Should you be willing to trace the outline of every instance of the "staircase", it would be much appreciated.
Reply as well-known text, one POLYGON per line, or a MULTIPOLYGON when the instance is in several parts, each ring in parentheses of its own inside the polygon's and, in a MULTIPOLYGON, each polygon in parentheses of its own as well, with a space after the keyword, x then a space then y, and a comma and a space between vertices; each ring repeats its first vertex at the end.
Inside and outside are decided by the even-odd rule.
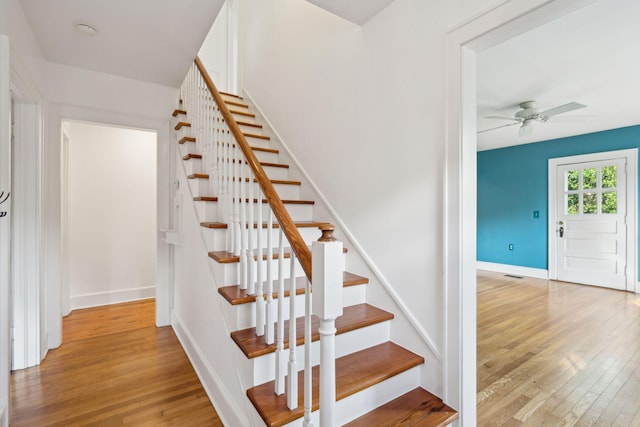
MULTIPOLYGON (((303 347, 305 340, 305 297, 310 288, 305 273, 293 250, 288 248, 242 252, 228 248, 243 239, 254 249, 256 240, 276 241, 282 235, 279 223, 273 221, 261 192, 253 193, 253 175, 243 171, 245 161, 228 160, 223 163, 235 175, 226 181, 233 185, 245 183, 251 187, 241 192, 242 200, 225 201, 215 193, 207 160, 213 157, 211 147, 197 137, 192 125, 189 108, 195 108, 180 102, 173 114, 173 125, 185 173, 207 247, 213 276, 212 281, 217 284, 219 297, 224 300, 226 324, 232 332, 230 337, 245 357, 237 361, 248 399, 255 409, 256 426, 262 422, 269 426, 304 425, 305 411, 308 422, 318 425, 319 392, 319 360, 320 320, 314 317, 310 323, 310 350, 303 347), (264 262, 267 268, 280 269, 274 276, 274 282, 286 271, 290 273, 279 287, 271 289, 255 283, 255 277, 266 277, 260 266, 264 262), (225 220, 223 203, 247 203, 249 212, 238 224, 225 220), (296 397, 290 398, 289 388, 293 388, 287 377, 286 387, 277 385, 276 380, 292 359, 298 382, 296 397), (278 324, 267 321, 265 332, 255 324, 261 310, 281 313, 285 334, 277 332, 278 324), (303 362, 306 354, 311 356, 309 375, 312 379, 311 398, 305 394, 303 362), (285 393, 278 395, 274 392, 279 387, 287 388, 285 393), (295 325, 290 328, 289 319, 294 317, 295 325), (290 409, 292 401, 297 402, 297 408, 290 409)), ((367 278, 345 270, 342 275, 343 313, 335 322, 335 373, 336 423, 350 426, 393 426, 397 425, 445 426, 457 419, 457 413, 432 394, 420 387, 420 370, 425 358, 389 341, 394 314, 368 304, 366 298, 367 278)), ((300 199, 302 181, 290 178, 290 166, 282 162, 280 150, 249 105, 240 96, 222 93, 220 95, 277 193, 307 246, 320 238, 319 228, 330 234, 334 228, 314 217, 314 201, 300 199)), ((234 147, 233 135, 221 135, 225 139, 224 147, 234 147)), ((347 264, 348 248, 344 248, 342 265, 347 264)), ((224 121, 210 111, 204 111, 215 120, 224 121)))

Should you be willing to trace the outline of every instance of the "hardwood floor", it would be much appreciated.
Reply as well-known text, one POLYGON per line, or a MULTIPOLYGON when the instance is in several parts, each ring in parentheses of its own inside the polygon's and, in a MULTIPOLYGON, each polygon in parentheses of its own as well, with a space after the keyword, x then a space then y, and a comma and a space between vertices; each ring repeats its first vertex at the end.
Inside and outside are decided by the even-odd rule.
POLYGON ((60 348, 50 351, 41 365, 12 373, 10 389, 10 426, 108 426, 120 425, 143 426, 223 426, 220 421, 175 335, 171 327, 155 328, 154 323, 154 300, 135 302, 75 311, 63 320, 63 344, 60 348))
POLYGON ((478 271, 478 335, 477 376, 478 384, 478 426, 640 426, 640 295, 594 287, 528 278, 519 279, 507 277, 502 274, 478 271))

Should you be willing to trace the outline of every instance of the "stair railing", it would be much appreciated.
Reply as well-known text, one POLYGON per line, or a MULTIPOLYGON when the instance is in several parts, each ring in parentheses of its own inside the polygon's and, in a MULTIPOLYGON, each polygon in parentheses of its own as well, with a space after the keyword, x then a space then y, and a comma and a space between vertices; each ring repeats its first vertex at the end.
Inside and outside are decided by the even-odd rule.
POLYGON ((321 226, 322 237, 313 244, 313 254, 305 242, 227 105, 208 74, 200 59, 196 58, 181 87, 181 98, 206 171, 209 175, 210 192, 218 198, 218 216, 228 227, 226 251, 239 258, 237 276, 241 288, 251 295, 255 295, 256 335, 265 337, 265 343, 276 345, 275 394, 280 396, 287 391, 287 405, 290 410, 298 409, 299 399, 296 321, 296 265, 300 265, 305 277, 303 400, 305 426, 311 426, 312 398, 312 383, 311 320, 312 312, 320 318, 320 362, 322 367, 320 378, 320 426, 331 426, 335 425, 335 319, 342 314, 342 244, 333 237, 334 226, 321 226), (289 257, 289 309, 288 354, 285 348, 285 258, 289 257), (273 259, 277 259, 277 289, 274 290, 274 264, 273 259), (313 301, 311 297, 312 270, 316 272, 313 284, 313 301), (272 240, 276 227, 278 236, 277 244, 272 240), (261 232, 260 228, 266 228, 266 243, 261 232), (286 243, 291 249, 291 254, 285 254, 286 243), (275 290, 278 300, 272 300, 275 290))

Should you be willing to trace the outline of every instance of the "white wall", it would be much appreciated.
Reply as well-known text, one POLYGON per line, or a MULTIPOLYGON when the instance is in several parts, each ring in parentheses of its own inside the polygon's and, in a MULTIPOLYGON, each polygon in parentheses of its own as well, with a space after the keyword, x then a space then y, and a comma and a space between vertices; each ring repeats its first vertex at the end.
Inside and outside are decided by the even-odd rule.
POLYGON ((213 80, 218 90, 225 92, 231 91, 229 77, 228 68, 231 50, 230 42, 228 33, 230 24, 228 19, 229 7, 226 1, 222 7, 213 25, 203 43, 198 54, 209 74, 213 80))
POLYGON ((69 285, 72 309, 151 297, 155 295, 156 267, 156 136, 155 132, 76 122, 69 122, 68 203, 69 285))

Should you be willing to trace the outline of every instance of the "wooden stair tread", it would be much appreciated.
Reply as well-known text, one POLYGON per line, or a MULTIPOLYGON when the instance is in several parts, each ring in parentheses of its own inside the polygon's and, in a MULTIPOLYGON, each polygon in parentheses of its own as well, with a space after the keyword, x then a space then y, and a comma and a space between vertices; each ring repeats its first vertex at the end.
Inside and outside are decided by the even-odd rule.
POLYGON ((243 116, 255 118, 255 114, 253 113, 246 112, 235 110, 231 110, 230 108, 230 113, 232 114, 241 115, 243 116))
POLYGON ((173 113, 172 114, 173 117, 177 117, 179 115, 186 115, 187 113, 187 111, 183 109, 175 109, 173 113))
POLYGON ((242 102, 237 101, 225 100, 225 104, 240 107, 249 109, 248 108, 250 107, 248 105, 242 102))
POLYGON ((187 176, 188 179, 207 179, 209 178, 209 174, 198 173, 194 173, 187 176))
POLYGON ((254 151, 259 151, 277 154, 279 154, 279 150, 270 148, 258 147, 251 146, 251 149, 254 151))
POLYGON ((251 123, 239 120, 236 120, 236 123, 240 126, 244 126, 258 128, 262 128, 263 126, 263 125, 255 123, 251 123))
POLYGON ((193 153, 189 153, 183 157, 183 160, 188 161, 186 160, 197 159, 202 159, 202 155, 200 154, 193 153))
MULTIPOLYGON (((386 342, 336 359, 336 399, 340 400, 381 382, 425 362, 423 358, 391 342, 386 342)), ((258 411, 262 418, 268 426, 281 426, 303 416, 303 371, 299 372, 298 408, 292 411, 288 410, 286 393, 279 396, 274 394, 274 381, 269 382, 249 389, 247 395, 258 411)), ((312 409, 317 410, 319 406, 319 366, 314 366, 313 371, 313 394, 312 409)))
MULTIPOLYGON (((247 290, 240 289, 240 285, 231 285, 229 286, 225 286, 218 289, 219 294, 224 298, 232 305, 238 305, 255 302, 256 297, 247 293, 247 290)), ((369 282, 368 278, 344 271, 343 274, 343 287, 355 286, 357 285, 366 284, 369 282)), ((306 277, 297 277, 295 285, 296 287, 296 295, 304 294, 306 285, 306 277)), ((289 279, 285 279, 285 289, 289 289, 289 279)), ((285 290, 285 296, 288 297, 291 293, 287 290, 285 290)), ((272 294, 274 299, 278 296, 277 291, 272 294)))
MULTIPOLYGON (((299 228, 306 228, 319 227, 328 223, 324 222, 312 221, 294 221, 294 224, 299 228)), ((202 222, 200 225, 205 228, 222 229, 228 228, 226 223, 212 221, 210 222, 202 222)), ((279 223, 273 222, 273 228, 275 229, 279 228, 279 223)), ((262 228, 265 229, 267 228, 267 222, 262 222, 262 228)), ((254 229, 258 228, 257 222, 252 225, 254 229)))
MULTIPOLYGON (((281 200, 283 204, 298 205, 314 205, 316 201, 308 200, 281 200)), ((200 197, 194 197, 194 200, 200 201, 217 202, 219 198, 215 197, 207 197, 204 196, 200 197)), ((259 200, 254 198, 252 203, 257 204, 259 200)), ((262 203, 268 203, 267 199, 262 199, 262 203)), ((244 202, 248 203, 251 201, 247 198, 244 202)))
POLYGON ((287 164, 274 163, 266 162, 260 162, 260 164, 264 167, 268 167, 281 168, 288 169, 290 166, 287 164))
MULTIPOLYGON (((212 251, 208 253, 208 256, 217 262, 223 264, 232 263, 236 263, 240 262, 240 257, 230 252, 224 251, 212 251)), ((291 251, 289 247, 284 247, 284 259, 288 259, 291 258, 291 251)), ((275 247, 273 248, 272 259, 276 261, 279 257, 278 248, 275 247)), ((263 260, 267 260, 267 250, 265 249, 261 251, 263 260)), ((253 257, 255 261, 258 257, 258 252, 254 251, 253 257)), ((348 249, 345 247, 343 247, 343 253, 347 253, 348 249)))
POLYGON ((191 124, 187 122, 179 121, 176 125, 174 129, 177 131, 181 129, 183 127, 191 127, 191 124))
POLYGON ((226 95, 227 96, 236 98, 242 100, 240 99, 244 99, 241 96, 234 94, 226 92, 218 92, 222 95, 226 95))
POLYGON ((255 138, 257 139, 270 140, 270 137, 268 136, 256 134, 246 132, 242 132, 245 137, 255 138))
POLYGON ((458 413, 450 407, 443 403, 441 399, 425 390, 421 388, 417 388, 405 394, 346 424, 344 427, 366 427, 374 425, 398 426, 442 427, 450 424, 458 418, 458 413))
POLYGON ((179 141, 178 140, 179 144, 183 144, 187 142, 196 142, 196 138, 194 137, 188 136, 184 136, 179 141))
MULTIPOLYGON (((363 303, 343 308, 343 315, 336 319, 336 334, 341 334, 393 319, 393 314, 373 306, 363 303)), ((231 333, 231 337, 245 355, 250 359, 275 352, 277 344, 266 344, 265 340, 265 336, 256 336, 256 327, 235 331, 231 333)), ((296 319, 296 344, 301 346, 304 342, 304 317, 300 317, 296 319)), ((312 316, 312 341, 319 341, 320 335, 318 331, 320 322, 316 316, 312 316)), ((289 348, 289 321, 286 320, 284 326, 285 333, 284 342, 284 348, 289 348)), ((276 325, 273 325, 275 331, 276 325)))

